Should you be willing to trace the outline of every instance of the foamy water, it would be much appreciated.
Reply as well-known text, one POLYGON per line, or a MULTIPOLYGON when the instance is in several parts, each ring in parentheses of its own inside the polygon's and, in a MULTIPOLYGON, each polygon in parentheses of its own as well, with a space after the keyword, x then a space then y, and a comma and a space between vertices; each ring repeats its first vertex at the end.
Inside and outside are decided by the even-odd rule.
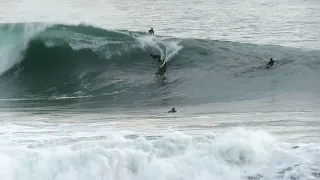
MULTIPOLYGON (((273 179, 316 179, 319 175, 319 144, 284 143, 264 131, 248 127, 242 128, 230 128, 225 132, 212 131, 212 126, 205 124, 201 117, 188 119, 188 121, 199 121, 203 126, 200 134, 189 135, 178 131, 164 132, 159 136, 149 131, 153 128, 161 129, 165 122, 168 122, 166 129, 173 125, 174 120, 161 122, 152 118, 142 121, 130 120, 137 122, 141 133, 123 131, 114 127, 119 125, 126 130, 130 123, 122 122, 124 118, 104 122, 100 119, 90 122, 82 122, 65 117, 65 121, 53 122, 51 118, 40 118, 42 115, 35 115, 33 120, 8 123, 2 123, 1 129, 2 135, 0 142, 1 177, 8 179, 115 179, 184 179, 248 179, 252 178, 273 179)), ((223 119, 220 115, 220 120, 229 121, 231 116, 223 119)), ((178 126, 189 123, 176 122, 178 126)), ((218 119, 219 115, 209 120, 218 119)), ((218 127, 220 123, 215 123, 218 127)))

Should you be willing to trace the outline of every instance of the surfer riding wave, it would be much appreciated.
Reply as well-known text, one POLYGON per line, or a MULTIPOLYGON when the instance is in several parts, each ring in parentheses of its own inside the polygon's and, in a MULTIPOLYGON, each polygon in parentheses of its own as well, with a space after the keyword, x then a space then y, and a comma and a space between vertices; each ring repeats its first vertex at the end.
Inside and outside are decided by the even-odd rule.
POLYGON ((160 65, 160 66, 157 72, 156 71, 156 75, 164 76, 163 75, 165 74, 167 67, 167 62, 166 64, 165 59, 161 60, 161 56, 160 55, 156 55, 150 54, 151 57, 155 60, 157 60, 160 65))

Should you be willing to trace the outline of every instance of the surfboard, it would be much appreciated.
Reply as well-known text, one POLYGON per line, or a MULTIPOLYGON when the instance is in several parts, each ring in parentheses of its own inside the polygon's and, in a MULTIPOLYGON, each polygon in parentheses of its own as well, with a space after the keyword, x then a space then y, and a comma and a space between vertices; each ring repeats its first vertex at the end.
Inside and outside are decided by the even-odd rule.
POLYGON ((159 67, 161 68, 165 65, 166 61, 164 61, 164 63, 159 67))

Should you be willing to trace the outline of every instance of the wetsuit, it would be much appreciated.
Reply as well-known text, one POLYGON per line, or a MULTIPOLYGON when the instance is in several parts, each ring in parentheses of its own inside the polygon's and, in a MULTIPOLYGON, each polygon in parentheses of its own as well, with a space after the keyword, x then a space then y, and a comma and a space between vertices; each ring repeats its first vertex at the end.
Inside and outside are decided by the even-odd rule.
POLYGON ((158 75, 163 76, 166 71, 167 67, 167 63, 165 63, 162 67, 162 65, 165 61, 166 60, 161 60, 161 56, 160 55, 156 55, 150 54, 153 59, 157 60, 160 65, 160 66, 157 72, 155 73, 158 75))
POLYGON ((161 66, 163 64, 164 60, 160 60, 160 62, 161 64, 158 70, 156 74, 161 75, 159 76, 163 76, 165 74, 167 67, 167 63, 166 63, 162 66, 161 66))
POLYGON ((150 34, 154 34, 154 31, 152 27, 148 32, 150 34))
POLYGON ((273 66, 275 62, 275 61, 271 58, 267 65, 267 68, 269 68, 273 66))
POLYGON ((161 59, 160 61, 161 57, 160 55, 156 55, 150 54, 150 55, 153 59, 158 61, 160 64, 161 59))
POLYGON ((175 113, 178 112, 174 109, 176 108, 171 108, 173 109, 167 112, 170 113, 175 113))

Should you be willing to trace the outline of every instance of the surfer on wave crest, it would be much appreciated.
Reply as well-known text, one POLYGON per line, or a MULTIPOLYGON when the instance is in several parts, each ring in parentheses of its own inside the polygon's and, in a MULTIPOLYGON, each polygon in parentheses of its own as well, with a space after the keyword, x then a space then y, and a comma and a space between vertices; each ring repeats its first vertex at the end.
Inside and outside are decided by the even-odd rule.
POLYGON ((152 27, 148 32, 150 34, 154 35, 154 31, 152 27))

